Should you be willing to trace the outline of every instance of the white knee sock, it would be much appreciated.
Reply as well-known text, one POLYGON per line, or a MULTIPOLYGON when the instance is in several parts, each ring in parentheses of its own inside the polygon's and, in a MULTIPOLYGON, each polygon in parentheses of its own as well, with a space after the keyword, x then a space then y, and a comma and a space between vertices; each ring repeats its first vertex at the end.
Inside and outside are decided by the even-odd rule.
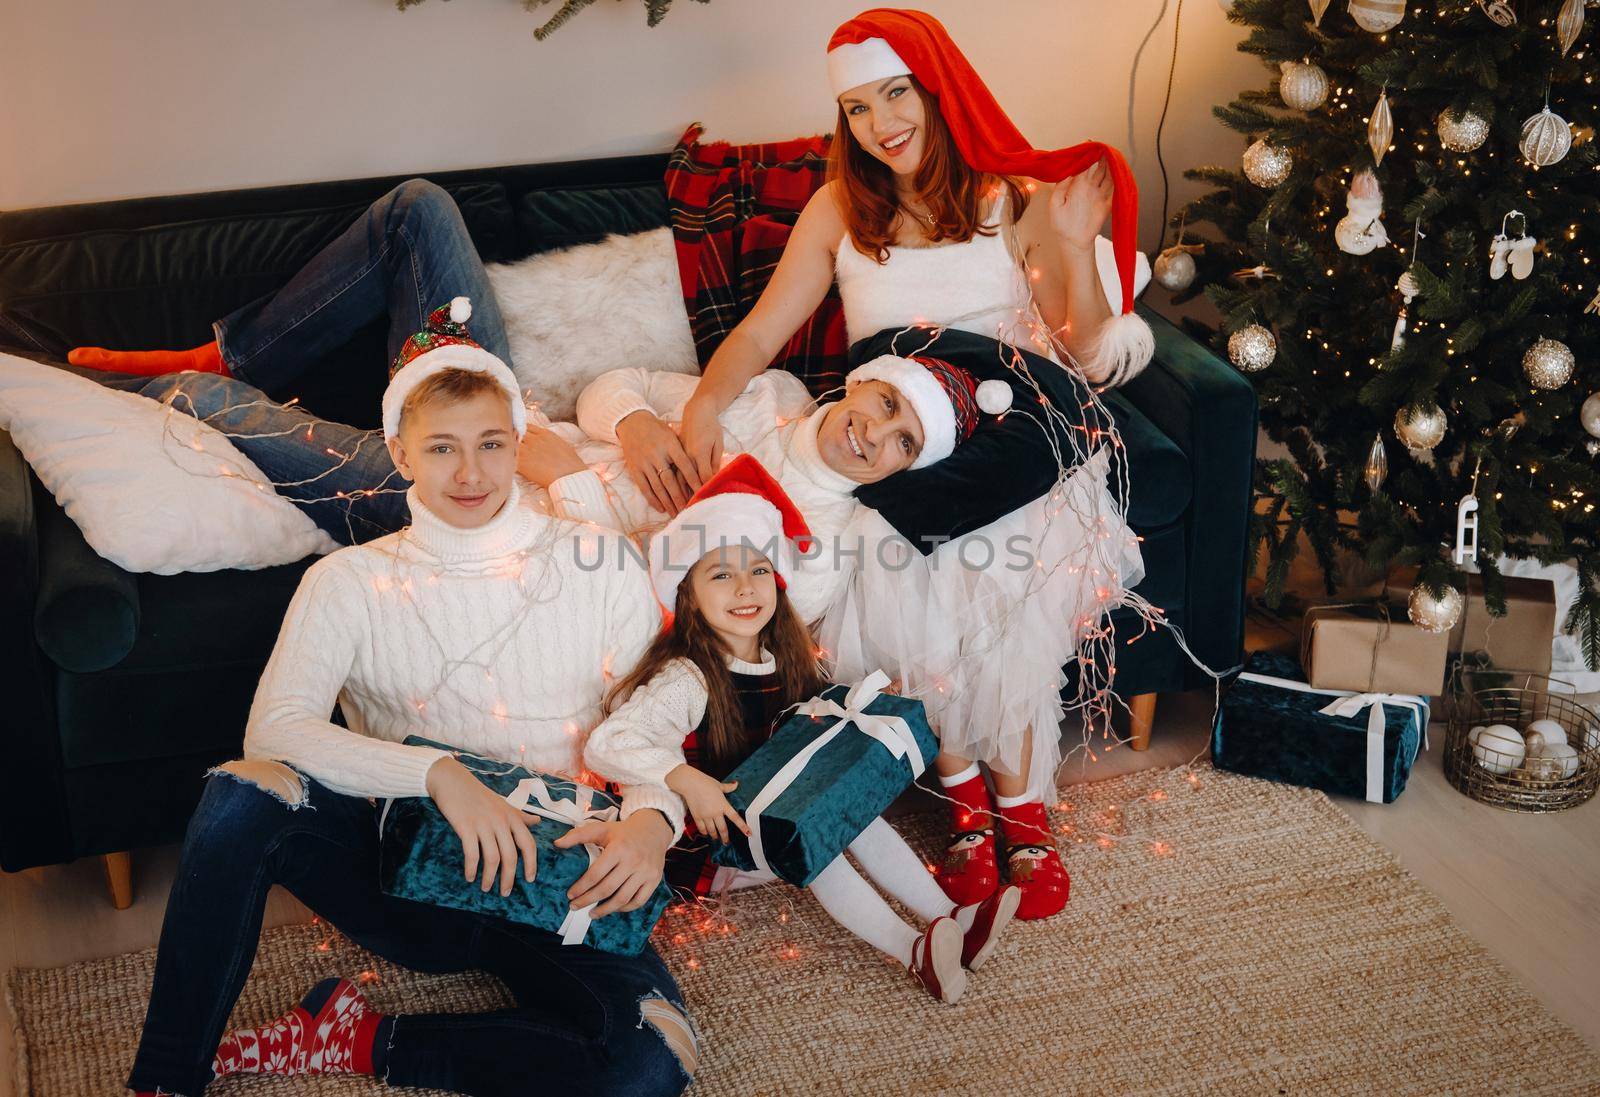
POLYGON ((924 863, 887 821, 879 817, 848 847, 869 877, 881 888, 909 908, 925 921, 952 914, 955 906, 938 885, 924 863))
POLYGON ((896 915, 886 902, 849 863, 841 854, 813 880, 809 888, 827 912, 841 925, 863 940, 907 966, 911 963, 913 946, 919 934, 896 915))

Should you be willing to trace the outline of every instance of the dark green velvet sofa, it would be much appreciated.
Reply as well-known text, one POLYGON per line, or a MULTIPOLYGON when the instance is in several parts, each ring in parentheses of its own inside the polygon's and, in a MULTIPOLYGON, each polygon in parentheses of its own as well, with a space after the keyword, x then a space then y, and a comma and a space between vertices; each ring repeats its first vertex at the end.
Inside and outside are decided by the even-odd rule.
MULTIPOLYGON (((273 569, 164 576, 127 573, 95 555, 0 431, 0 749, 7 761, 0 791, 0 864, 6 871, 104 853, 125 871, 127 850, 180 839, 208 766, 238 755, 251 695, 305 562, 273 569)), ((276 287, 400 177, 0 212, 0 350, 55 362, 74 344, 143 348, 196 345, 210 337, 210 320, 276 287)), ((1131 517, 1143 540, 1148 575, 1139 589, 1182 627, 1195 654, 1215 668, 1235 665, 1242 645, 1245 538, 1256 427, 1254 392, 1228 365, 1163 319, 1145 310, 1157 336, 1157 359, 1116 400, 1132 467, 1131 517)), ((430 174, 457 202, 485 260, 505 260, 668 223, 662 181, 665 155, 430 174)), ((310 369, 298 395, 314 412, 358 425, 376 426, 385 372, 383 332, 376 326, 310 369)), ((1125 698, 1141 697, 1146 732, 1154 693, 1189 689, 1207 681, 1162 632, 1121 648, 1115 686, 1125 698)))

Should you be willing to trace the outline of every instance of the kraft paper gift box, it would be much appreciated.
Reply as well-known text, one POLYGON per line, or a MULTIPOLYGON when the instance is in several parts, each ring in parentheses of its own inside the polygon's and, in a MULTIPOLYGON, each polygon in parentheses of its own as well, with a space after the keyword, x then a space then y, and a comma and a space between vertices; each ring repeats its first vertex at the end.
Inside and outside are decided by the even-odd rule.
POLYGON ((663 881, 646 904, 635 911, 620 911, 591 920, 592 906, 573 911, 565 893, 586 871, 599 848, 583 846, 560 850, 553 843, 582 821, 618 819, 619 805, 608 793, 559 777, 476 756, 418 736, 407 736, 404 743, 449 750, 485 784, 519 808, 541 816, 532 828, 537 850, 536 880, 527 882, 519 864, 511 894, 502 898, 497 887, 481 892, 479 882, 465 880, 462 842, 429 796, 384 800, 380 820, 380 885, 385 893, 407 900, 493 915, 560 934, 565 944, 585 944, 606 952, 628 955, 640 953, 673 894, 663 881))
POLYGON ((1419 749, 1425 745, 1429 708, 1425 697, 1315 689, 1308 684, 1293 657, 1257 651, 1229 688, 1215 722, 1211 744, 1213 762, 1219 769, 1383 803, 1393 802, 1403 792, 1419 749))
POLYGON ((854 687, 832 685, 817 698, 804 703, 778 725, 770 738, 726 778, 739 784, 727 797, 753 830, 749 841, 741 834, 713 855, 716 863, 746 870, 765 870, 801 887, 807 885, 916 779, 939 750, 920 701, 880 692, 889 680, 880 670, 854 687))
POLYGON ((1386 692, 1435 696, 1443 693, 1448 653, 1448 635, 1428 632, 1409 622, 1403 606, 1337 605, 1313 607, 1306 612, 1303 622, 1301 662, 1310 685, 1315 688, 1364 692, 1386 692))
MULTIPOLYGON (((1517 576, 1503 576, 1507 614, 1502 617, 1491 617, 1484 596, 1482 575, 1469 574, 1465 603, 1460 620, 1449 634, 1449 652, 1469 659, 1484 653, 1495 667, 1549 674, 1557 622, 1554 585, 1550 580, 1517 576)), ((1408 596, 1416 575, 1416 568, 1403 570, 1388 586, 1401 602, 1408 596)))

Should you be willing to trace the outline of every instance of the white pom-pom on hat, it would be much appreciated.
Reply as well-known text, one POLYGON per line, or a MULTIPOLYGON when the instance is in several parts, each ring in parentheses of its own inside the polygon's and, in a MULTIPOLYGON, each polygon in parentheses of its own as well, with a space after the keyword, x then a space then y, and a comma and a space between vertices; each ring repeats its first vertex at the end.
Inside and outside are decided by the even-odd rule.
POLYGON ((472 308, 470 298, 463 296, 459 296, 452 299, 449 316, 452 322, 459 324, 464 324, 469 320, 472 314, 472 308))
POLYGON ((1011 408, 1013 400, 1013 393, 1011 388, 1005 381, 993 378, 982 382, 976 388, 976 400, 980 410, 991 415, 999 415, 1011 408))

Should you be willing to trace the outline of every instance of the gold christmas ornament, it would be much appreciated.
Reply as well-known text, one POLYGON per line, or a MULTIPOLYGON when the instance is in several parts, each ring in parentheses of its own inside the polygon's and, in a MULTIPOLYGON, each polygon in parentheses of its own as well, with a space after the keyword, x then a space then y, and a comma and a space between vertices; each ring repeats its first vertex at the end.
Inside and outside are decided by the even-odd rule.
POLYGON ((1196 274, 1196 264, 1191 254, 1183 246, 1175 246, 1163 250, 1156 258, 1152 266, 1152 273, 1156 282, 1164 288, 1173 292, 1179 292, 1188 288, 1192 283, 1196 274))
POLYGON ((1408 616, 1413 623, 1429 633, 1438 633, 1450 631, 1459 620, 1464 606, 1464 598, 1461 592, 1448 585, 1438 597, 1433 595, 1419 582, 1412 589, 1408 599, 1408 616))
POLYGON ((1508 28, 1516 24, 1517 18, 1514 9, 1504 0, 1477 0, 1479 6, 1492 21, 1502 28, 1508 28))
POLYGON ((1522 364, 1529 382, 1536 388, 1550 390, 1558 388, 1570 379, 1575 365, 1575 358, 1569 347, 1560 341, 1541 337, 1525 353, 1522 364))
POLYGON ((1600 392, 1596 392, 1586 398, 1580 409, 1580 421, 1585 431, 1596 439, 1600 439, 1600 392))
POLYGON ((1442 441, 1447 427, 1447 419, 1442 409, 1435 404, 1402 407, 1397 413, 1394 424, 1395 433, 1401 442, 1411 450, 1422 451, 1431 450, 1442 441))
POLYGON ((1556 27, 1562 54, 1564 57, 1576 42, 1582 31, 1585 16, 1583 0, 1565 0, 1557 18, 1556 27))
POLYGON ((1386 448, 1380 432, 1375 437, 1368 454, 1364 470, 1364 480, 1374 494, 1381 490, 1388 473, 1388 464, 1386 448))
POLYGON ((1304 111, 1316 110, 1326 101, 1330 89, 1327 74, 1318 66, 1308 60, 1300 62, 1280 61, 1280 97, 1289 108, 1304 111))
POLYGON ((1520 146, 1524 158, 1536 168, 1547 167, 1559 162, 1566 156, 1572 145, 1572 133, 1568 123, 1550 110, 1547 104, 1542 111, 1526 120, 1523 125, 1520 146))
POLYGON ((1375 165, 1380 165, 1393 140, 1394 128, 1392 113, 1385 89, 1372 112, 1368 125, 1368 143, 1373 153, 1375 165))
POLYGON ((1490 126, 1487 120, 1470 110, 1457 112, 1447 108, 1437 117, 1436 126, 1441 143, 1445 149, 1457 152, 1472 152, 1481 146, 1487 138, 1490 126))
POLYGON ((1243 372, 1257 372, 1271 365, 1276 355, 1276 342, 1271 332, 1261 325, 1253 323, 1233 333, 1228 342, 1228 353, 1233 364, 1243 372))
POLYGON ((1383 33, 1392 29, 1402 21, 1406 8, 1405 0, 1350 0, 1349 9, 1351 16, 1358 25, 1369 32, 1383 33))
POLYGON ((1243 155, 1242 162, 1244 174, 1255 185, 1269 189, 1277 186, 1287 178, 1293 165, 1293 157, 1289 151, 1269 145, 1263 138, 1249 146, 1243 155))
POLYGON ((1309 0, 1309 4, 1313 19, 1314 25, 1320 27, 1320 21, 1329 5, 1330 0, 1309 0))

